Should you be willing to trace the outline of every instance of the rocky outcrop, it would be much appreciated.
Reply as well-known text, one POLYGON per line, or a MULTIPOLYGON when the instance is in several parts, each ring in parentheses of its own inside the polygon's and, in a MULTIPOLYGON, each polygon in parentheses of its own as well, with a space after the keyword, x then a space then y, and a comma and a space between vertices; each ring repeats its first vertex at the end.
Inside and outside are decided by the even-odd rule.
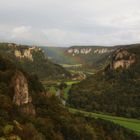
POLYGON ((112 69, 116 69, 121 68, 128 69, 131 65, 135 63, 135 55, 131 53, 130 54, 127 50, 123 49, 120 49, 118 50, 113 54, 112 61, 110 65, 111 70, 112 69))
POLYGON ((33 57, 30 51, 29 50, 25 50, 23 53, 19 50, 15 50, 15 56, 18 58, 23 59, 21 58, 26 58, 32 61, 33 61, 33 57))
POLYGON ((16 49, 14 53, 17 58, 21 59, 25 58, 30 60, 33 61, 33 52, 42 51, 41 48, 34 47, 30 47, 26 49, 25 49, 21 51, 21 50, 16 49))
POLYGON ((71 48, 67 50, 67 53, 72 55, 73 56, 83 54, 81 55, 95 54, 100 54, 109 53, 113 51, 114 51, 114 49, 106 48, 96 48, 98 49, 94 48, 90 47, 92 48, 83 48, 85 47, 81 48, 78 48, 74 47, 76 48, 71 48))
POLYGON ((27 79, 25 77, 22 72, 18 71, 17 71, 13 77, 12 80, 12 82, 14 86, 14 94, 15 92, 14 96, 13 101, 16 105, 20 106, 21 105, 26 104, 30 102, 31 102, 31 98, 29 98, 28 83, 27 79))
POLYGON ((13 89, 14 87, 14 92, 13 103, 18 106, 20 107, 20 111, 23 113, 29 114, 33 114, 33 115, 35 114, 35 110, 32 104, 32 99, 29 93, 28 81, 27 80, 23 73, 20 71, 16 71, 15 74, 12 79, 13 89))
POLYGON ((100 54, 109 53, 114 51, 114 49, 104 48, 100 48, 102 49, 96 49, 94 50, 94 54, 100 54))
POLYGON ((80 49, 74 48, 72 48, 67 51, 68 54, 72 54, 74 57, 74 55, 83 54, 85 55, 90 53, 92 50, 91 48, 84 48, 80 49))

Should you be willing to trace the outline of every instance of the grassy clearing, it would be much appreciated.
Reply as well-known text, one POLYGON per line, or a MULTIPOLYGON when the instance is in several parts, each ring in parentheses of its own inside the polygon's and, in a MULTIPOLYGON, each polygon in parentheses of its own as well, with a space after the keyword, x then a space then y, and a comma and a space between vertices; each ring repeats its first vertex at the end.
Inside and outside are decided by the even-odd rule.
POLYGON ((82 64, 70 64, 72 65, 68 64, 59 64, 65 68, 78 67, 82 67, 82 64))
MULTIPOLYGON (((68 84, 66 85, 72 86, 70 85, 80 82, 78 81, 68 81, 64 83, 68 84)), ((60 84, 59 82, 58 84, 60 84)))
POLYGON ((72 74, 81 73, 92 75, 96 73, 95 72, 94 70, 84 70, 86 71, 82 70, 69 70, 72 74))
MULTIPOLYGON (((42 81, 42 85, 43 84, 45 89, 47 89, 47 91, 53 95, 55 95, 58 89, 57 85, 58 86, 62 81, 42 81)), ((73 83, 74 84, 80 82, 78 81, 65 81, 64 83, 68 84, 67 85, 67 86, 63 91, 65 100, 69 99, 68 98, 68 93, 73 83)))
POLYGON ((69 111, 72 113, 81 113, 85 116, 87 116, 93 118, 100 118, 105 120, 115 122, 113 123, 119 124, 119 125, 134 131, 138 133, 140 133, 140 120, 134 119, 125 118, 121 117, 110 116, 108 115, 95 113, 83 111, 71 108, 69 108, 69 111))

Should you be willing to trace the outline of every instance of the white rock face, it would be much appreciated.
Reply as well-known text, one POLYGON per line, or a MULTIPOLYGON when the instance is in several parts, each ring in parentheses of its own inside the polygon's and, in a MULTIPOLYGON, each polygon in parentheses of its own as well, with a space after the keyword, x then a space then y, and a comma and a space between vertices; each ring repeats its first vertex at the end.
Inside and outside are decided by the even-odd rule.
POLYGON ((115 61, 117 62, 113 63, 113 68, 116 69, 120 67, 122 68, 126 68, 126 69, 130 67, 132 63, 133 65, 134 61, 132 60, 121 60, 119 61, 115 61))
POLYGON ((14 52, 16 57, 20 59, 25 58, 29 59, 29 60, 33 61, 33 57, 32 53, 34 52, 41 51, 41 48, 33 47, 29 47, 31 48, 25 49, 22 51, 18 50, 14 50, 16 51, 14 52))
POLYGON ((68 52, 69 53, 73 53, 73 49, 69 49, 68 52))
POLYGON ((111 49, 104 48, 102 49, 98 49, 94 50, 94 54, 101 54, 108 53, 113 51, 115 50, 111 49))
POLYGON ((80 50, 80 53, 83 54, 88 54, 93 50, 91 48, 87 49, 88 48, 84 48, 80 50))
POLYGON ((102 48, 97 49, 91 48, 71 48, 67 50, 67 53, 72 55, 73 56, 81 54, 83 55, 94 54, 101 54, 108 53, 114 51, 114 49, 102 48))
POLYGON ((134 63, 135 63, 135 55, 134 54, 130 54, 127 50, 121 49, 117 51, 116 52, 114 55, 114 59, 113 57, 114 60, 112 62, 112 66, 110 66, 114 69, 121 68, 119 67, 127 69, 134 63))
POLYGON ((19 112, 25 115, 25 114, 28 115, 32 115, 34 116, 36 114, 35 109, 32 103, 32 99, 29 93, 28 81, 27 80, 23 73, 19 71, 17 71, 13 77, 12 79, 12 83, 14 88, 14 92, 13 103, 19 107, 19 112))
POLYGON ((28 82, 26 78, 23 74, 22 72, 18 71, 17 71, 13 77, 12 80, 12 82, 14 86, 14 95, 13 100, 14 104, 18 105, 19 106, 25 104, 26 104, 32 101, 30 95, 29 97, 29 93, 28 82))

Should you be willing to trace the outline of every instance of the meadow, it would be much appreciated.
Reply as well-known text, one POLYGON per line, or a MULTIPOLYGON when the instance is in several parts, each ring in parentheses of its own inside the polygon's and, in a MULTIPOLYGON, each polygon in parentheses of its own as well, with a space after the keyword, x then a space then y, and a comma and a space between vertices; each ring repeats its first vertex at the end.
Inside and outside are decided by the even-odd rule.
POLYGON ((104 114, 89 112, 85 111, 72 108, 68 108, 70 112, 76 114, 76 113, 80 113, 84 115, 86 117, 88 117, 97 119, 99 118, 105 120, 110 121, 114 123, 119 124, 119 125, 124 127, 130 130, 135 131, 135 132, 140 134, 140 120, 127 118, 122 117, 112 116, 104 114))

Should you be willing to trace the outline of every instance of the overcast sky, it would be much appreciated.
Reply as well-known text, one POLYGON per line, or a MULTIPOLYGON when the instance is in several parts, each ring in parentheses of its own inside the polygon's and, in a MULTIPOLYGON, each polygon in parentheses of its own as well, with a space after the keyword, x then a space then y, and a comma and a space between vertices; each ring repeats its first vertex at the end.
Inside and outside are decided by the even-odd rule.
POLYGON ((17 43, 30 44, 58 46, 85 45, 115 45, 119 44, 140 43, 140 0, 0 0, 0 42, 13 42, 17 43))

